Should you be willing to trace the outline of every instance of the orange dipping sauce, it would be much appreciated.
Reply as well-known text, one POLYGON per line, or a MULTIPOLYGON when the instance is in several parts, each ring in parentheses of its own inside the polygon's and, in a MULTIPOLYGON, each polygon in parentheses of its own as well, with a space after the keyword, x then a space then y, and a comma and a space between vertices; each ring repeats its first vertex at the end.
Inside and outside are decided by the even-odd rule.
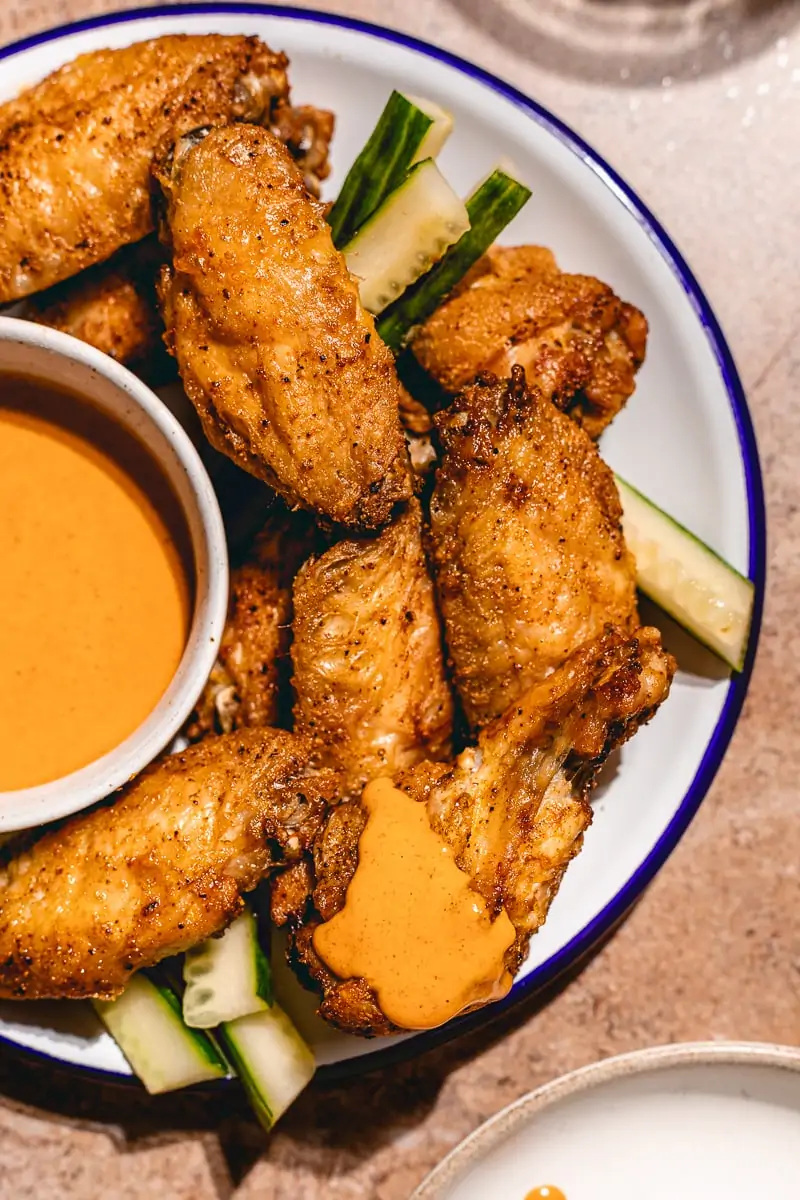
POLYGON ((0 793, 46 783, 78 770, 115 748, 147 718, 172 680, 186 644, 192 599, 189 540, 180 506, 154 459, 129 432, 81 399, 32 380, 0 374, 0 738, 0 793))
POLYGON ((400 1028, 420 1030, 439 1026, 471 1006, 503 997, 512 984, 504 963, 505 955, 515 939, 515 929, 504 910, 492 921, 483 899, 471 889, 469 877, 458 868, 451 850, 431 827, 425 805, 414 800, 384 777, 368 783, 360 800, 369 817, 360 839, 358 866, 348 888, 344 908, 314 930, 313 945, 324 962, 341 978, 363 977, 376 990, 383 1013, 400 1028))

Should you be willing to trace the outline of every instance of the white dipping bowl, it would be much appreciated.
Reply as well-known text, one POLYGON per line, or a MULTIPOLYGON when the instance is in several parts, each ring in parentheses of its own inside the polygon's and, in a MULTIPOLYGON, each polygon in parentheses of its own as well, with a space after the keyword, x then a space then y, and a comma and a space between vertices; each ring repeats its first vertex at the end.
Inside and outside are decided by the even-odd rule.
POLYGON ((182 511, 192 548, 194 575, 194 607, 187 641, 179 666, 162 698, 144 722, 117 747, 81 769, 49 783, 0 793, 0 834, 35 826, 78 812, 115 791, 143 769, 172 741, 190 714, 214 665, 226 616, 229 572, 224 526, 214 489, 198 454, 189 437, 157 395, 130 372, 109 357, 66 334, 15 318, 0 317, 0 372, 22 375, 76 394, 104 412, 144 445, 172 488, 182 511))

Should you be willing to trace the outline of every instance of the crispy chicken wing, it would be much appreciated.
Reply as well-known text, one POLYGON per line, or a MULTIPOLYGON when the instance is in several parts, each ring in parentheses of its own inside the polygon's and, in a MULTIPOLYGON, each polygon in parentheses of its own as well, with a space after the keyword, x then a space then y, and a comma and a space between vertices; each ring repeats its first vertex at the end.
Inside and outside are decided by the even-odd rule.
POLYGON ((278 101, 288 97, 287 60, 254 37, 205 35, 166 37, 128 47, 83 55, 0 110, 0 303, 39 291, 111 256, 120 247, 144 238, 153 228, 150 169, 154 153, 165 141, 207 123, 225 123, 231 119, 270 120, 278 101))
POLYGON ((292 506, 302 505, 345 525, 374 528, 386 523, 396 502, 411 496, 410 473, 398 418, 399 386, 391 353, 376 334, 372 317, 360 306, 357 287, 332 242, 330 230, 285 147, 268 131, 243 124, 184 139, 157 170, 166 198, 166 229, 174 264, 163 276, 162 296, 170 346, 177 359, 182 379, 211 443, 245 469, 272 485, 292 506))
POLYGON ((345 780, 345 795, 359 795, 365 783, 380 775, 393 775, 426 758, 438 760, 449 756, 454 708, 444 669, 440 623, 422 544, 422 522, 419 504, 413 500, 408 509, 377 537, 342 541, 303 567, 295 580, 292 656, 295 693, 295 729, 307 734, 313 743, 313 763, 339 767, 345 780))
POLYGON ((619 299, 608 286, 591 277, 560 272, 550 251, 536 246, 506 247, 493 247, 415 336, 412 349, 417 360, 447 393, 455 394, 485 371, 506 377, 515 363, 525 367, 528 378, 595 438, 623 406, 634 390, 636 372, 646 356, 647 321, 639 310, 619 299))
MULTIPOLYGON (((153 386, 160 386, 176 374, 176 365, 164 346, 164 325, 158 303, 156 285, 164 254, 157 237, 153 234, 140 242, 124 247, 104 263, 100 263, 30 298, 20 314, 24 318, 65 332, 91 345, 127 366, 153 386)), ((307 186, 317 195, 320 181, 329 173, 328 154, 334 123, 333 114, 307 106, 295 108, 279 100, 273 115, 273 127, 303 171, 307 186)))
POLYGON ((77 817, 10 859, 0 871, 0 995, 4 998, 114 997, 124 989, 131 972, 188 948, 226 927, 242 908, 242 894, 254 888, 271 868, 301 858, 319 829, 328 804, 336 795, 336 781, 331 771, 308 775, 308 744, 297 736, 277 730, 250 730, 211 740, 159 761, 105 806, 77 817))
POLYGON ((630 630, 637 624, 635 565, 622 536, 620 503, 614 479, 586 432, 553 406, 536 387, 527 387, 522 367, 514 367, 512 381, 486 380, 470 387, 436 418, 445 452, 437 476, 430 509, 432 555, 447 642, 466 715, 473 727, 497 716, 532 683, 546 676, 583 643, 597 637, 608 623, 630 630))
POLYGON ((246 553, 244 561, 232 570, 228 616, 220 645, 219 659, 186 733, 190 740, 198 740, 210 733, 229 732, 240 727, 255 727, 280 724, 285 716, 290 668, 289 652, 292 614, 292 583, 295 574, 316 543, 311 519, 304 514, 289 514, 284 510, 271 516, 246 553))
POLYGON ((105 263, 99 264, 27 301, 21 313, 25 318, 67 333, 95 347, 128 367, 153 385, 161 384, 175 374, 175 363, 166 352, 163 341, 163 324, 158 307, 156 292, 156 278, 164 258, 157 239, 149 237, 141 242, 124 248, 105 263))
MULTIPOLYGON (((495 916, 504 908, 518 935, 506 957, 506 969, 515 974, 525 957, 530 938, 543 923, 569 862, 579 851, 592 814, 587 798, 598 770, 613 748, 630 738, 666 698, 676 664, 663 650, 657 630, 642 628, 633 637, 613 629, 577 651, 547 679, 531 687, 504 715, 481 731, 476 747, 465 750, 453 764, 422 763, 399 777, 397 785, 426 807, 432 827, 454 851, 456 861, 495 916)), ((305 865, 288 871, 288 884, 276 887, 273 919, 290 922, 290 961, 303 982, 322 993, 321 1015, 346 1032, 372 1035, 396 1032, 381 1011, 378 997, 365 978, 342 980, 331 973, 316 953, 312 942, 315 926, 340 912, 358 862, 358 842, 367 817, 357 800, 334 807, 315 842, 313 876, 305 865)))

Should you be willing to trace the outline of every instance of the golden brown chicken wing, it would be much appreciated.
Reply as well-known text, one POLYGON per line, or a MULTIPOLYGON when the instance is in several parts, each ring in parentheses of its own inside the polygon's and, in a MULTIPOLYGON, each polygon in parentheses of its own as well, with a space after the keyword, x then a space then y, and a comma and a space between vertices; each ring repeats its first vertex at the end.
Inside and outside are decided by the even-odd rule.
POLYGON ((150 171, 154 151, 165 141, 202 125, 238 119, 269 120, 276 103, 288 96, 285 56, 274 53, 258 39, 239 36, 169 36, 117 50, 105 50, 84 55, 0 109, 0 303, 16 299, 48 287, 110 257, 118 248, 141 239, 153 230, 150 171))
POLYGON ((166 351, 163 340, 163 326, 156 295, 156 278, 164 258, 157 238, 149 237, 141 242, 124 248, 105 263, 99 264, 27 301, 21 313, 25 318, 72 335, 109 355, 155 386, 165 382, 175 374, 175 364, 166 351))
POLYGON ((512 381, 477 383, 436 418, 444 450, 431 503, 431 542, 435 576, 457 685, 470 724, 478 726, 497 716, 531 685, 565 661, 580 645, 598 636, 608 623, 630 630, 637 624, 635 564, 626 547, 621 526, 621 508, 614 479, 586 432, 553 406, 535 387, 527 387, 522 367, 514 367, 512 381))
POLYGON ((336 795, 336 781, 331 771, 308 775, 308 743, 292 734, 273 730, 251 730, 207 741, 153 765, 106 806, 69 821, 5 863, 0 872, 0 995, 4 998, 114 997, 121 992, 133 971, 184 950, 221 930, 242 910, 242 894, 254 888, 272 867, 301 858, 319 829, 328 804, 336 795))
POLYGON ((295 694, 295 729, 308 735, 313 745, 313 763, 338 767, 345 779, 345 794, 358 795, 366 782, 380 775, 393 775, 426 758, 438 760, 449 756, 453 716, 452 699, 444 671, 440 624, 422 544, 422 522, 419 504, 413 500, 408 509, 377 537, 340 541, 320 557, 307 562, 295 579, 292 657, 295 694))
POLYGON ((292 604, 292 582, 299 567, 315 546, 312 521, 304 514, 290 514, 284 510, 270 517, 246 554, 244 561, 231 572, 228 618, 220 644, 219 659, 186 733, 193 742, 211 733, 229 732, 242 727, 256 727, 281 724, 291 706, 287 699, 290 670, 289 649, 291 638, 292 604))
MULTIPOLYGON (((122 249, 105 261, 28 299, 20 315, 24 318, 63 331, 97 348, 128 367, 154 387, 165 383, 176 375, 176 364, 164 347, 164 328, 155 285, 165 256, 157 237, 153 235, 122 249)), ((279 100, 273 110, 273 127, 302 170, 308 187, 318 194, 319 182, 329 173, 328 154, 334 123, 332 113, 306 106, 296 108, 279 100)))
POLYGON ((447 393, 455 394, 485 371, 506 377, 515 363, 524 366, 529 379, 560 408, 565 410, 595 438, 630 398, 635 386, 635 374, 645 357, 648 324, 640 311, 619 299, 609 287, 592 277, 560 273, 550 251, 536 246, 504 247, 494 246, 420 330, 411 344, 416 359, 447 393))
MULTIPOLYGON (((422 763, 398 778, 396 785, 425 806, 432 827, 454 852, 456 862, 495 916, 504 908, 516 931, 516 939, 506 955, 506 967, 513 975, 525 958, 530 937, 542 925, 570 860, 581 850, 583 835, 592 818, 588 798, 597 771, 613 748, 630 738, 667 696, 676 664, 662 649, 657 630, 643 628, 633 637, 613 630, 575 652, 556 672, 524 693, 505 714, 481 732, 476 747, 465 750, 453 764, 422 763)), ((380 999, 366 978, 338 979, 317 955, 312 941, 316 926, 340 912, 358 863, 358 844, 367 816, 358 801, 347 801, 332 810, 315 842, 313 876, 304 865, 287 873, 295 888, 276 887, 273 919, 290 922, 290 961, 304 984, 322 993, 320 1015, 347 1032, 371 1035, 397 1032, 381 1011, 380 999), (310 896, 301 889, 304 878, 314 886, 310 896)))
POLYGON ((357 287, 332 242, 330 230, 285 147, 267 130, 246 125, 215 129, 205 137, 184 139, 157 170, 166 198, 166 224, 174 265, 163 278, 162 297, 170 347, 176 356, 183 382, 213 445, 251 473, 271 484, 292 506, 301 505, 349 526, 379 527, 389 519, 394 503, 410 496, 410 474, 398 417, 399 387, 392 356, 375 332, 373 318, 360 306, 357 287))

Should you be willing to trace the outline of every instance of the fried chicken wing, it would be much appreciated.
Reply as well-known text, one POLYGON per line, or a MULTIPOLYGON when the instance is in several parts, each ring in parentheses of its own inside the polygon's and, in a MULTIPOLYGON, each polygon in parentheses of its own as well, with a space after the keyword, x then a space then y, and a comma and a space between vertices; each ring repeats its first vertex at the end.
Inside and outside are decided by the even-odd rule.
POLYGON ((0 302, 17 299, 48 287, 110 257, 118 248, 141 239, 153 230, 150 169, 154 153, 165 141, 207 123, 225 123, 231 119, 270 120, 273 108, 288 96, 285 56, 273 52, 256 37, 203 35, 165 37, 123 48, 85 54, 0 109, 0 302))
POLYGON ((243 124, 184 139, 156 171, 166 197, 166 228, 174 265, 162 278, 162 298, 169 340, 188 394, 200 414, 208 440, 246 470, 269 483, 292 506, 301 505, 349 526, 376 528, 388 521, 395 502, 411 496, 410 473, 398 418, 399 386, 392 355, 376 334, 372 317, 360 306, 357 286, 332 242, 330 230, 284 145, 268 131, 243 124))
POLYGON ((21 313, 24 318, 69 334, 95 347, 129 368, 153 385, 164 383, 175 374, 174 362, 167 353, 163 341, 163 324, 157 303, 156 280, 163 258, 157 238, 149 237, 141 242, 124 248, 105 263, 99 264, 27 301, 21 313))
MULTIPOLYGON (((568 864, 579 851, 592 815, 588 799, 597 771, 614 747, 629 739, 666 698, 675 667, 674 660, 663 651, 657 630, 642 627, 633 637, 613 629, 575 652, 556 672, 524 693, 505 714, 482 731, 475 747, 465 750, 453 764, 421 763, 399 777, 396 785, 425 806, 432 827, 454 851, 456 861, 495 916, 504 908, 518 935, 506 956, 506 967, 513 975, 526 957, 529 939, 543 923, 568 864)), ((322 993, 320 1014, 342 1030, 369 1036, 397 1032, 381 1011, 379 998, 366 979, 338 979, 318 956, 313 945, 314 928, 341 910, 358 862, 358 844, 367 816, 358 801, 347 801, 332 810, 315 842, 313 878, 309 879, 306 866, 290 873, 293 886, 277 889, 273 918, 291 923, 289 959, 303 983, 322 993), (314 883, 312 893, 303 892, 303 880, 314 883)))
POLYGON ((560 272, 550 251, 536 246, 504 247, 494 246, 420 330, 412 342, 413 354, 431 377, 450 395, 458 392, 485 371, 506 377, 515 363, 524 366, 528 376, 554 404, 565 411, 593 437, 597 437, 630 397, 635 387, 635 374, 645 357, 648 324, 640 311, 619 299, 608 286, 591 277, 560 272))
POLYGON ((292 603, 292 582, 297 571, 315 545, 313 524, 305 514, 289 514, 284 510, 269 518, 242 561, 231 573, 228 617, 220 644, 219 659, 187 730, 187 735, 193 742, 211 733, 228 732, 238 728, 278 725, 286 715, 288 686, 290 671, 289 648, 291 637, 292 603))
POLYGON ((272 130, 285 145, 302 172, 307 189, 317 198, 320 193, 320 183, 330 174, 329 152, 335 125, 335 117, 332 112, 307 105, 295 106, 279 102, 275 109, 271 124, 272 130))
POLYGON ((377 537, 341 541, 302 568, 295 581, 292 656, 295 694, 295 729, 308 735, 313 745, 313 763, 338 767, 344 776, 344 794, 359 795, 365 783, 380 775, 393 775, 426 758, 441 759, 449 756, 453 717, 452 699, 444 670, 441 629, 422 543, 422 519, 418 502, 414 502, 377 537))
MULTIPOLYGON (((156 282, 165 257, 157 237, 153 235, 120 250, 104 263, 100 263, 28 299, 20 315, 27 319, 63 331, 97 348, 128 367, 153 386, 164 384, 176 374, 176 364, 164 347, 164 326, 158 303, 156 282)), ((308 106, 294 108, 279 99, 273 111, 273 127, 302 170, 308 187, 318 195, 319 185, 329 172, 328 155, 334 124, 334 114, 308 106)))
POLYGON ((449 651, 455 666, 455 681, 470 723, 476 727, 499 715, 527 688, 565 661, 580 645, 598 636, 608 623, 630 630, 637 624, 635 564, 623 541, 620 504, 614 479, 586 432, 553 406, 536 387, 527 387, 522 367, 514 367, 512 381, 485 380, 469 388, 436 418, 445 452, 437 474, 430 512, 432 556, 449 651))
POLYGON ((331 772, 308 774, 308 746, 302 738, 277 730, 250 730, 211 740, 159 761, 105 806, 73 819, 6 862, 0 872, 0 995, 4 998, 114 997, 123 990, 132 971, 184 950, 220 931, 241 911, 242 899, 273 867, 300 859, 320 828, 327 805, 336 795, 336 780, 331 772))

